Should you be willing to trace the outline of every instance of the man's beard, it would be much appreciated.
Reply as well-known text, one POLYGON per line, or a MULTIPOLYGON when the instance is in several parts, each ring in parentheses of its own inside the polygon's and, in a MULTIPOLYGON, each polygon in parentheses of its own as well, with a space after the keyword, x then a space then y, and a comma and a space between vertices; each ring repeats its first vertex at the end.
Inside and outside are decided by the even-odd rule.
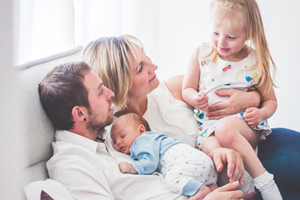
POLYGON ((89 116, 89 120, 87 124, 87 128, 89 132, 98 134, 101 130, 103 130, 106 126, 111 124, 113 120, 113 118, 112 114, 108 116, 105 120, 101 121, 99 115, 94 113, 91 113, 89 116))

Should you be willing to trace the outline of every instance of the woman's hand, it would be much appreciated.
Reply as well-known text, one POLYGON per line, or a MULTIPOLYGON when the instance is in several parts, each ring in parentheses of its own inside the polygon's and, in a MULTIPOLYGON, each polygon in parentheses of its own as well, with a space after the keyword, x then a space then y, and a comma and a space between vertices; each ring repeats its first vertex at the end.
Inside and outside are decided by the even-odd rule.
POLYGON ((213 105, 208 107, 208 111, 207 116, 208 116, 210 120, 220 119, 226 116, 227 116, 238 113, 243 112, 248 108, 251 107, 258 107, 260 103, 260 96, 258 92, 256 91, 247 92, 235 89, 229 89, 227 90, 219 90, 221 91, 216 90, 215 92, 218 96, 223 97, 229 97, 229 99, 223 102, 217 103, 213 105))
POLYGON ((241 157, 240 153, 237 152, 231 149, 223 148, 216 148, 209 153, 210 158, 211 157, 215 164, 217 171, 219 172, 223 171, 225 165, 227 164, 227 175, 229 178, 229 182, 239 181, 240 184, 243 184, 245 175, 245 171, 242 157, 241 157))

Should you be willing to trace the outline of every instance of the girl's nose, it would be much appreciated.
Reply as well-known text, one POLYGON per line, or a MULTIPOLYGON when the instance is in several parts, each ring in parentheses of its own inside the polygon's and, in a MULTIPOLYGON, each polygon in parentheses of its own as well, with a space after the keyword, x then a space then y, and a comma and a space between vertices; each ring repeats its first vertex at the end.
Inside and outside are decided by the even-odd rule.
POLYGON ((220 37, 219 42, 220 47, 221 46, 225 46, 226 45, 226 41, 224 37, 222 37, 224 36, 220 37))

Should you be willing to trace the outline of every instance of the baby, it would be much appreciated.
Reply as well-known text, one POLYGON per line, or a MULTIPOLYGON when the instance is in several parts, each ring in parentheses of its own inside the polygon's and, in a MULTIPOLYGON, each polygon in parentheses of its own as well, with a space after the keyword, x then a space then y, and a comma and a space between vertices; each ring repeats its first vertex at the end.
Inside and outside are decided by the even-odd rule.
POLYGON ((128 113, 115 120, 111 129, 111 136, 115 149, 120 152, 131 155, 131 157, 137 161, 130 163, 120 161, 119 166, 121 173, 126 173, 144 175, 151 174, 156 171, 163 174, 165 186, 171 191, 187 196, 192 197, 192 199, 202 199, 208 194, 216 188, 217 174, 213 161, 204 153, 186 144, 164 134, 151 131, 147 122, 144 118, 137 114, 133 113, 128 113))

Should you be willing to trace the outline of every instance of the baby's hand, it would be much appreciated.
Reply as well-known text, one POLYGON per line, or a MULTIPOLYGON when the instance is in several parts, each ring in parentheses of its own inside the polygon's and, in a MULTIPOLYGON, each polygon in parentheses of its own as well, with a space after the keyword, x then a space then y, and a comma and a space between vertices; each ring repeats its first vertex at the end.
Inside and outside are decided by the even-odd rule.
POLYGON ((132 165, 126 162, 120 162, 118 165, 121 172, 124 173, 137 174, 137 172, 132 166, 132 165))
POLYGON ((197 94, 194 99, 195 99, 195 103, 197 108, 203 111, 207 111, 208 109, 208 98, 204 92, 201 92, 197 94))
POLYGON ((246 110, 243 117, 244 117, 245 120, 249 127, 253 128, 259 125, 264 119, 263 120, 263 115, 260 109, 259 108, 251 107, 247 109, 246 110))

